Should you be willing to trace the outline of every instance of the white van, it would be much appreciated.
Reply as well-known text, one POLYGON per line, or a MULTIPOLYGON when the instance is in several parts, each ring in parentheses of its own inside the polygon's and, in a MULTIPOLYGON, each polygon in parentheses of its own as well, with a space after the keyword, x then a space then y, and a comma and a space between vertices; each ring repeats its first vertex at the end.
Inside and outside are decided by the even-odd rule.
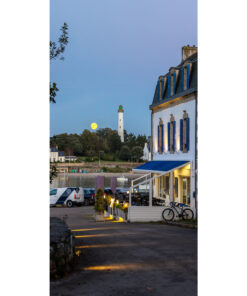
POLYGON ((50 206, 63 205, 65 205, 70 208, 71 207, 74 205, 79 205, 77 206, 84 204, 84 193, 83 188, 75 187, 65 187, 63 188, 54 188, 50 189, 50 206))

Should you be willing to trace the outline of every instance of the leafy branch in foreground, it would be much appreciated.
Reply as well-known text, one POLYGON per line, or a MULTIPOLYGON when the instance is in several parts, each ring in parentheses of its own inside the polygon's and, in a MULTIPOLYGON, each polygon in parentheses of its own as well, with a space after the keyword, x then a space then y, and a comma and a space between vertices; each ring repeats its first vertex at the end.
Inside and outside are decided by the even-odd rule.
MULTIPOLYGON (((60 60, 64 60, 64 57, 61 55, 64 53, 65 49, 65 47, 68 43, 68 26, 66 22, 60 29, 62 32, 57 42, 58 43, 50 41, 50 60, 54 60, 59 57, 60 57, 60 60)), ((54 82, 52 84, 50 81, 50 102, 55 103, 56 103, 55 99, 56 95, 59 90, 54 82)))
POLYGON ((59 91, 59 90, 56 85, 56 83, 50 83, 50 102, 55 103, 56 103, 55 99, 56 95, 56 92, 59 91))
MULTIPOLYGON (((62 33, 60 37, 59 38, 57 43, 55 42, 50 41, 50 60, 56 59, 57 58, 64 52, 65 48, 65 47, 68 43, 68 27, 67 23, 64 23, 64 24, 61 28, 62 33)), ((62 56, 61 55, 60 60, 64 60, 64 57, 62 56)))
POLYGON ((50 184, 51 184, 54 178, 57 177, 57 171, 56 166, 52 166, 50 169, 50 184))

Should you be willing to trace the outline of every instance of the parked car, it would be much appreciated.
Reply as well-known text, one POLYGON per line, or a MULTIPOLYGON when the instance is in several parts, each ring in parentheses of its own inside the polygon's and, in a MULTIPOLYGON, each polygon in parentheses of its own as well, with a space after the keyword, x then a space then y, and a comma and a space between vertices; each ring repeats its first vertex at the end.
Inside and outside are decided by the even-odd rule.
POLYGON ((104 191, 104 195, 107 196, 114 196, 114 194, 112 190, 111 189, 105 188, 104 191))
POLYGON ((64 205, 70 208, 71 207, 74 205, 80 206, 81 205, 84 203, 84 195, 83 188, 75 187, 65 187, 63 188, 52 188, 50 191, 50 206, 63 205, 64 205))
POLYGON ((95 203, 95 190, 90 188, 85 188, 83 189, 84 193, 84 204, 85 206, 92 205, 95 203))

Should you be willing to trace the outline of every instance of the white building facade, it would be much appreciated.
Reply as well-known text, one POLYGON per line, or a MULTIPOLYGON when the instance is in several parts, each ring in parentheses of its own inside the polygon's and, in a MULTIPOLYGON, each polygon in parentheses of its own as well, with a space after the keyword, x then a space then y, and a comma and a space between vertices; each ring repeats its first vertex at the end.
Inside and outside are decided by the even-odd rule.
POLYGON ((51 147, 50 150, 50 162, 65 162, 65 153, 62 151, 58 151, 58 147, 51 147))
POLYGON ((151 153, 148 146, 148 143, 145 143, 143 150, 143 155, 142 159, 145 161, 150 161, 151 159, 151 153))
MULTIPOLYGON (((168 206, 171 201, 187 205, 193 210, 195 217, 197 214, 197 47, 186 46, 182 48, 182 61, 178 66, 170 68, 168 73, 159 77, 156 87, 152 104, 150 105, 151 115, 151 153, 152 161, 138 167, 133 171, 146 173, 145 177, 136 181, 140 183, 148 182, 150 186, 149 193, 149 202, 148 206, 133 206, 130 195, 130 202, 128 216, 129 221, 157 221, 162 220, 162 212, 165 206, 168 206), (164 201, 164 206, 157 206, 157 200, 164 201)), ((131 192, 136 185, 133 182, 131 192)))

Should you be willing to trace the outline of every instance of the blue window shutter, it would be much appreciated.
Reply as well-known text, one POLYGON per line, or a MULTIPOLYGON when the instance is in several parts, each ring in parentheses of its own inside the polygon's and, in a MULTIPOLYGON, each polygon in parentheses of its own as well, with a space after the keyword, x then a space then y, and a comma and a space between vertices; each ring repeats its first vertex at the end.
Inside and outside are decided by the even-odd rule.
POLYGON ((183 91, 183 86, 184 88, 183 84, 184 80, 184 69, 182 66, 181 71, 181 76, 180 74, 181 78, 181 91, 183 91))
POLYGON ((180 151, 183 151, 183 119, 180 119, 180 151))
POLYGON ((188 152, 189 150, 189 139, 190 129, 189 122, 189 118, 186 118, 186 148, 188 152))
POLYGON ((170 152, 170 122, 168 122, 168 149, 170 152))
POLYGON ((160 126, 158 124, 158 152, 159 150, 160 145, 160 141, 159 132, 160 126))
POLYGON ((167 87, 168 91, 168 95, 166 96, 170 97, 171 95, 171 87, 170 89, 171 83, 171 77, 172 76, 168 75, 168 86, 167 87))
POLYGON ((161 128, 161 152, 165 151, 164 150, 164 126, 162 123, 161 128))
POLYGON ((190 72, 189 74, 190 68, 189 64, 187 64, 187 71, 186 84, 186 89, 189 89, 189 76, 190 72))
POLYGON ((176 123, 177 122, 173 121, 173 151, 175 151, 175 141, 176 127, 176 123))
POLYGON ((176 87, 175 88, 176 84, 176 74, 174 71, 173 76, 173 95, 175 95, 175 91, 176 87))

